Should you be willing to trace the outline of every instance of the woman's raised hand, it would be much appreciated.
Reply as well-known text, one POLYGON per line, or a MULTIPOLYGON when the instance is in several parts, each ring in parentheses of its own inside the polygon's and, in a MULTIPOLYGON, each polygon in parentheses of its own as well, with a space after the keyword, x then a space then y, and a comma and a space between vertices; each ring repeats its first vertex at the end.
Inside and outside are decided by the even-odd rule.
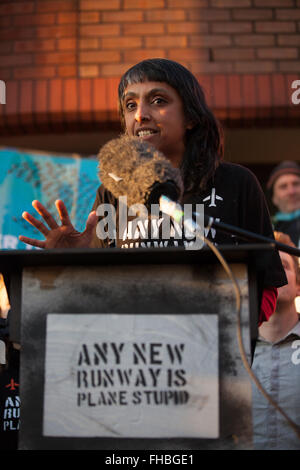
POLYGON ((40 202, 36 200, 31 203, 35 209, 42 217, 45 223, 37 219, 27 212, 22 213, 22 217, 45 236, 45 240, 41 241, 36 239, 29 238, 25 236, 19 236, 20 241, 36 247, 47 249, 54 248, 88 248, 92 240, 94 230, 97 224, 98 218, 95 211, 91 212, 88 217, 85 230, 81 233, 74 228, 70 220, 68 212, 62 200, 57 200, 55 203, 62 225, 58 225, 54 218, 40 202))

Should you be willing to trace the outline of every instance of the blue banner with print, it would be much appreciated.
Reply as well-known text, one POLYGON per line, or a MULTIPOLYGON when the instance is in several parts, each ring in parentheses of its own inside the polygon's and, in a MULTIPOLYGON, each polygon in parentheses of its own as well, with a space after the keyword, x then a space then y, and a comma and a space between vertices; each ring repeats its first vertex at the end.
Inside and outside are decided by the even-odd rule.
POLYGON ((96 158, 82 158, 78 156, 63 156, 21 151, 17 149, 4 148, 0 150, 0 249, 34 249, 18 240, 18 236, 22 235, 41 240, 45 239, 41 233, 22 218, 22 213, 26 210, 37 218, 41 219, 32 206, 32 201, 38 199, 54 217, 59 223, 59 219, 54 202, 58 199, 62 199, 67 208, 74 227, 79 231, 84 230, 87 218, 94 202, 97 188, 100 184, 97 174, 98 162, 96 158))

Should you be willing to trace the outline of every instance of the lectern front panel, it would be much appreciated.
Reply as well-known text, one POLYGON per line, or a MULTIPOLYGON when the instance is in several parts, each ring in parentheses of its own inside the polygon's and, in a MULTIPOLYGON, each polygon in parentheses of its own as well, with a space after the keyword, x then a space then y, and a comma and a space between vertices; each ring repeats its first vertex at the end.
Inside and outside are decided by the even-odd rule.
MULTIPOLYGON (((19 448, 26 449, 207 449, 251 448, 251 384, 241 360, 236 337, 237 319, 234 289, 224 270, 217 264, 205 265, 148 264, 144 265, 78 266, 54 266, 27 268, 23 270, 22 291, 21 426, 19 448)), ((233 263, 231 267, 238 280, 242 295, 242 324, 245 347, 250 356, 249 315, 249 296, 247 266, 233 263)))

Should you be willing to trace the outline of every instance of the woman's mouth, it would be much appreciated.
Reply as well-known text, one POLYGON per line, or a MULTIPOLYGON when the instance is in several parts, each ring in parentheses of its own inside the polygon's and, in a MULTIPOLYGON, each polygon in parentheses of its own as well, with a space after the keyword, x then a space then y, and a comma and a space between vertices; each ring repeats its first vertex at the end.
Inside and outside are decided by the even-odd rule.
POLYGON ((151 136, 158 133, 158 132, 152 129, 141 129, 137 131, 137 136, 143 138, 151 136))

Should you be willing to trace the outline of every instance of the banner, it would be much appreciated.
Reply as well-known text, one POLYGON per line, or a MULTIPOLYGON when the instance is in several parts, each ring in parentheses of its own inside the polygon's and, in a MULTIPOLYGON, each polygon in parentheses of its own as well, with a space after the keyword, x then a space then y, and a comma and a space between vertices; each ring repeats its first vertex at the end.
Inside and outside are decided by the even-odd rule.
POLYGON ((0 249, 35 249, 18 240, 18 235, 44 240, 44 236, 22 218, 22 214, 25 210, 41 220, 41 218, 32 206, 32 201, 36 199, 41 202, 59 223, 59 219, 55 204, 56 199, 61 199, 65 203, 74 227, 79 231, 84 230, 87 218, 94 202, 97 188, 100 183, 97 170, 98 160, 94 158, 82 158, 78 156, 68 156, 52 155, 9 148, 1 148, 0 153, 0 249))

